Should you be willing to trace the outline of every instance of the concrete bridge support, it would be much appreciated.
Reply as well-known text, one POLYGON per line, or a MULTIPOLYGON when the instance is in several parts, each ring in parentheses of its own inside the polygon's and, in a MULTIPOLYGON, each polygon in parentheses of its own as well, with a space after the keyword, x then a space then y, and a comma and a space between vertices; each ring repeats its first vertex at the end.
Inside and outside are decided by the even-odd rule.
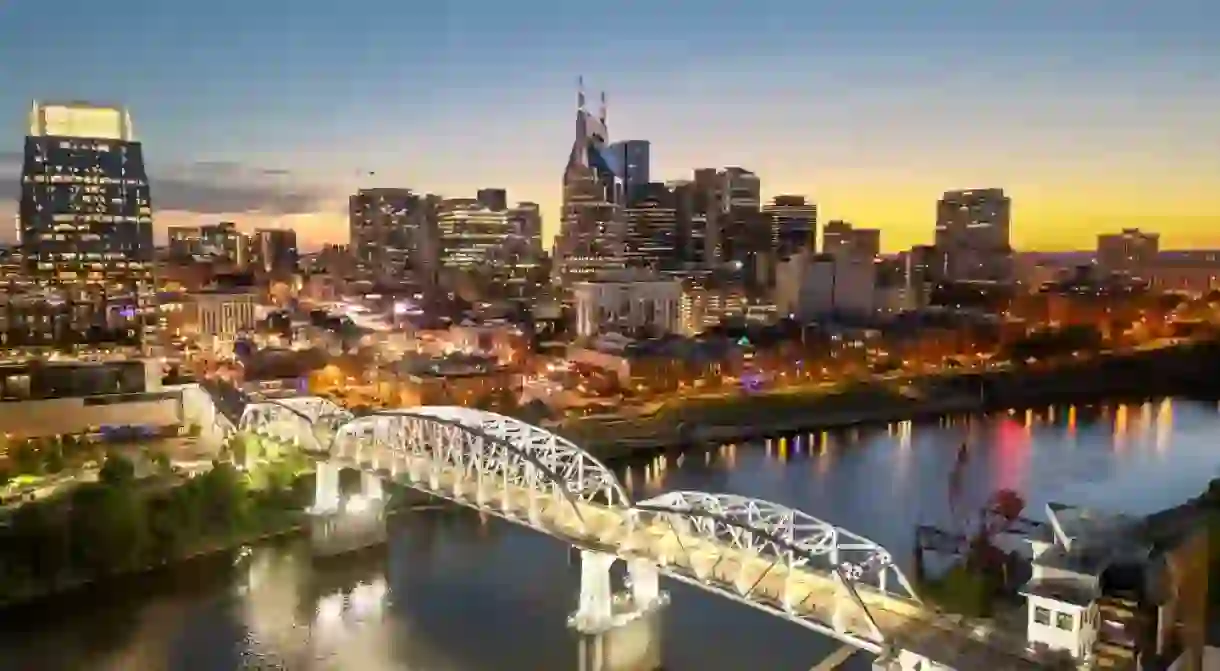
POLYGON ((581 584, 577 610, 569 619, 569 624, 580 635, 578 668, 582 671, 654 671, 661 668, 661 612, 668 603, 668 596, 659 590, 659 573, 651 562, 640 560, 628 560, 628 591, 615 593, 611 579, 611 569, 619 557, 592 551, 581 551, 581 584))
POLYGON ((317 464, 314 505, 310 509, 310 540, 314 557, 321 558, 335 556, 379 545, 386 541, 385 499, 380 478, 375 474, 361 473, 362 492, 346 497, 342 496, 339 479, 341 468, 337 462, 322 461, 317 464))

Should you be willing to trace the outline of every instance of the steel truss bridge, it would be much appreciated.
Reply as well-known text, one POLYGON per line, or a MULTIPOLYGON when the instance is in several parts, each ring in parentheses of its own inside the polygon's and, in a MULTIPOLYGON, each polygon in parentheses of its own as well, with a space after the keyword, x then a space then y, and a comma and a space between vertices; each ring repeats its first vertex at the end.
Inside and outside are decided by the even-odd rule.
POLYGON ((546 534, 582 550, 581 594, 571 622, 584 632, 607 631, 667 597, 658 588, 660 574, 762 611, 880 656, 887 669, 925 668, 1002 670, 1043 668, 1020 649, 951 623, 926 608, 888 550, 859 535, 782 504, 735 495, 678 490, 635 502, 612 471, 581 447, 544 429, 502 415, 462 407, 428 406, 384 411, 358 417, 324 398, 304 396, 273 400, 249 400, 239 414, 229 412, 234 429, 293 444, 329 463, 334 472, 318 478, 314 510, 336 510, 339 505, 337 465, 357 468, 367 475, 392 479, 423 492, 546 534), (618 560, 626 561, 631 581, 631 609, 612 593, 610 567, 618 560))

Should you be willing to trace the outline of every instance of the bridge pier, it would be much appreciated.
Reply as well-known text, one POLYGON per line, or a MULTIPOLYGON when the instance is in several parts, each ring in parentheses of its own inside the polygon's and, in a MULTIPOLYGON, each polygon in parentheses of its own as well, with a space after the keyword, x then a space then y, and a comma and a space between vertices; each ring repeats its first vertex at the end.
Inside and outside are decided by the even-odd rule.
POLYGON ((646 560, 628 560, 628 591, 614 593, 611 578, 611 568, 619 558, 614 555, 586 550, 581 550, 581 584, 577 610, 569 619, 569 625, 580 635, 578 668, 582 671, 654 671, 661 668, 661 612, 668 603, 668 595, 659 590, 659 573, 655 565, 646 560))
POLYGON ((324 558, 348 553, 382 544, 386 541, 385 503, 381 480, 377 474, 361 473, 362 493, 343 498, 340 490, 339 475, 341 468, 337 462, 322 461, 317 464, 314 505, 310 509, 310 542, 314 558, 324 558))

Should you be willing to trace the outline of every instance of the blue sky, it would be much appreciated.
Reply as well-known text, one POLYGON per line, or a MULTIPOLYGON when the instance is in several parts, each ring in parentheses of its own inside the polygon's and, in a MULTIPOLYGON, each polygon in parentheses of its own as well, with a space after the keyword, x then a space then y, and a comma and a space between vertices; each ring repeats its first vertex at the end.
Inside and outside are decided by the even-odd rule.
POLYGON ((559 178, 570 140, 575 78, 609 90, 611 136, 652 139, 655 175, 674 179, 702 166, 742 165, 759 171, 767 194, 790 191, 811 195, 830 216, 882 227, 891 249, 930 237, 933 202, 942 190, 996 184, 1014 191, 1019 243, 1079 247, 1103 227, 1151 221, 1184 244, 1220 243, 1220 132, 1217 125, 1220 5, 1206 0, 1023 0, 1018 2, 753 0, 590 3, 535 0, 449 2, 230 0, 190 3, 142 0, 33 2, 0 0, 0 129, 0 155, 18 150, 30 99, 79 99, 127 105, 157 178, 241 190, 240 209, 230 211, 223 196, 206 208, 189 198, 158 202, 162 224, 227 215, 245 225, 290 225, 311 241, 344 241, 342 196, 357 183, 406 186, 461 196, 484 184, 508 187, 513 197, 543 202, 553 231, 559 178), (277 191, 308 195, 286 208, 277 191), (267 169, 291 169, 290 176, 267 175, 267 169))

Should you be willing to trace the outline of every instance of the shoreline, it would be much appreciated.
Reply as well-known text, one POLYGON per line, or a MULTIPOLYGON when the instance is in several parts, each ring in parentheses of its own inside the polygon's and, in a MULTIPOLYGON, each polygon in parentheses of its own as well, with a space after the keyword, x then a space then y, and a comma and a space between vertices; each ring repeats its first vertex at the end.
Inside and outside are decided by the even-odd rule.
MULTIPOLYGON (((191 563, 215 558, 227 552, 233 552, 245 546, 266 544, 270 542, 306 535, 308 531, 308 519, 301 519, 282 528, 253 533, 233 538, 228 541, 210 543, 175 557, 153 564, 142 565, 84 579, 67 580, 50 587, 29 591, 20 595, 0 600, 0 613, 17 608, 34 606, 43 602, 92 588, 98 588, 117 581, 155 575, 160 572, 191 563)), ((386 518, 409 512, 442 510, 446 504, 432 503, 405 505, 385 510, 386 518)))
POLYGON ((102 575, 63 581, 51 586, 26 592, 0 601, 0 612, 14 608, 28 606, 90 588, 99 587, 118 580, 150 575, 177 566, 211 558, 246 546, 290 537, 304 532, 306 528, 304 522, 296 521, 284 528, 246 535, 224 542, 214 542, 161 562, 123 569, 102 575))
MULTIPOLYGON (((586 421, 552 428, 601 459, 620 460, 672 449, 686 449, 708 444, 750 440, 801 432, 816 432, 908 421, 919 421, 964 414, 985 414, 1009 409, 1024 410, 1058 404, 1087 404, 1116 399, 1141 399, 1171 397, 1204 398, 1217 394, 1216 382, 1209 377, 1218 363, 1214 360, 1200 360, 1197 345, 1166 352, 1140 355, 1104 357, 1086 364, 1051 370, 1022 370, 964 374, 950 378, 912 379, 898 382, 925 388, 926 397, 915 399, 891 393, 886 397, 867 393, 871 386, 867 383, 838 394, 826 393, 795 394, 785 400, 783 392, 723 399, 724 414, 740 417, 737 421, 719 422, 680 417, 684 411, 679 407, 667 416, 653 415, 633 423, 630 419, 586 421), (838 407, 824 407, 836 401, 847 400, 838 407)), ((714 411, 694 407, 694 415, 714 415, 714 411)))

